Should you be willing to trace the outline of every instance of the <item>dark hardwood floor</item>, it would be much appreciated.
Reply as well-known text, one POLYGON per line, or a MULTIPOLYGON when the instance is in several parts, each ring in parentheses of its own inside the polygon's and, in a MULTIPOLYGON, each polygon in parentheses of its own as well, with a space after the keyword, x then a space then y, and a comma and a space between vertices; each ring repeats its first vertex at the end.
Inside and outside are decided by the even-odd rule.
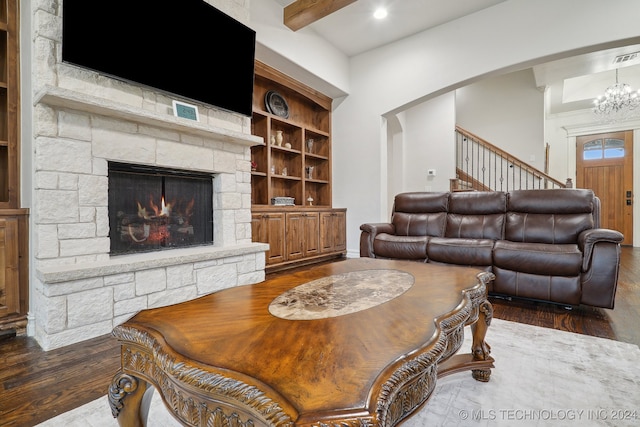
MULTIPOLYGON (((0 341, 0 426, 31 426, 105 395, 112 377, 119 367, 119 348, 116 340, 110 336, 104 336, 48 352, 43 352, 33 338, 21 336, 0 341)), ((522 301, 507 301, 491 298, 496 318, 589 335, 640 345, 640 255, 640 248, 625 247, 622 251, 622 258, 615 310, 599 309, 581 306, 570 310, 550 304, 522 301)), ((282 273, 270 273, 269 277, 282 273)))

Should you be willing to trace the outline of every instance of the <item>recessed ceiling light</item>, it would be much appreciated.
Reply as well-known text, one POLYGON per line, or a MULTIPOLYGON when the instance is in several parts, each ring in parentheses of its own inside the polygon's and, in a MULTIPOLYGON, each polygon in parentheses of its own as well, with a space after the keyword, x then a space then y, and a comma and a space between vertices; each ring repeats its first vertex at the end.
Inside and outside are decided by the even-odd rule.
POLYGON ((375 19, 384 19, 387 15, 388 13, 385 7, 380 7, 376 9, 373 15, 375 19))

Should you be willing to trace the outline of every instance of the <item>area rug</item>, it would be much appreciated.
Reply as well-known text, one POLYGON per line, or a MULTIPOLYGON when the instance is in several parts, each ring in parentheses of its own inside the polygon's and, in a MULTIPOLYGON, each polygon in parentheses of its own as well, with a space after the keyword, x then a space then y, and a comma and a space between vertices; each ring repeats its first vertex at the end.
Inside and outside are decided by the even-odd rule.
MULTIPOLYGON (((636 345, 500 320, 494 319, 485 339, 491 346, 496 366, 487 384, 472 380, 470 372, 457 373, 439 380, 432 398, 412 417, 405 421, 402 427, 446 426, 633 426, 640 424, 640 349, 636 345)), ((106 396, 38 425, 44 427, 72 426, 83 427, 115 427, 118 423, 113 419, 106 396)), ((164 407, 158 395, 154 392, 148 423, 149 427, 175 427, 180 426, 164 407)), ((470 336, 461 348, 466 352, 470 347, 470 336)))

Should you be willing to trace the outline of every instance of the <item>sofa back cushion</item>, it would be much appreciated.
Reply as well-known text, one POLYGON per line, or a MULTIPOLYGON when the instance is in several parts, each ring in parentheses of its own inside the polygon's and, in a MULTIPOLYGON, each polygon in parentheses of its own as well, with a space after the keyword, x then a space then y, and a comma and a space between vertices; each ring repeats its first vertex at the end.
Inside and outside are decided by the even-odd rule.
POLYGON ((507 195, 503 192, 454 192, 449 195, 449 212, 447 218, 445 237, 475 239, 490 239, 497 240, 503 238, 507 195))
POLYGON ((505 236, 506 241, 559 244, 576 243, 579 234, 583 231, 594 227, 594 214, 595 196, 591 190, 583 189, 551 189, 547 190, 515 190, 508 194, 505 236))
POLYGON ((391 222, 395 225, 395 235, 414 236, 433 236, 442 237, 444 232, 448 206, 448 192, 416 192, 412 193, 402 193, 395 196, 394 205, 391 222))

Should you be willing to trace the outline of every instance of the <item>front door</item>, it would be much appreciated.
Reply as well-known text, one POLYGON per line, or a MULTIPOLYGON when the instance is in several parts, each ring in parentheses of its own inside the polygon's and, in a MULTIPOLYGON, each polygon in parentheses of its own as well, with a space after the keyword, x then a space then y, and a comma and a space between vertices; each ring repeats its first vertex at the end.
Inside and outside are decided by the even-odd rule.
POLYGON ((624 234, 623 245, 633 245, 633 134, 631 130, 611 133, 582 136, 577 138, 577 155, 576 164, 577 180, 576 187, 591 189, 601 200, 601 227, 617 230, 624 234))

